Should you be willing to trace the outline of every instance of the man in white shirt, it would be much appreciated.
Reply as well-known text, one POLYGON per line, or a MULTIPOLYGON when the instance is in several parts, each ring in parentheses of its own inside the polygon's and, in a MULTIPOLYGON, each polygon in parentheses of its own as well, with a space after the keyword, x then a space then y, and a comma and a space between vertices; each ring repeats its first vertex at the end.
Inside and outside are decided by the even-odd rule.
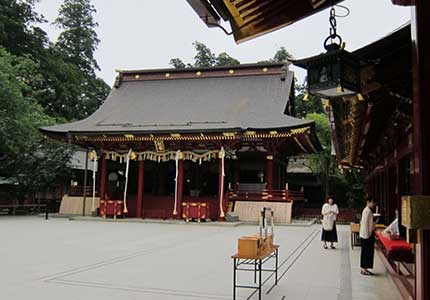
POLYGON ((373 210, 376 206, 376 201, 370 198, 367 200, 367 204, 362 213, 360 225, 360 230, 359 235, 361 239, 361 275, 372 275, 374 274, 367 269, 373 268, 374 254, 374 245, 375 241, 374 232, 375 228, 373 210))

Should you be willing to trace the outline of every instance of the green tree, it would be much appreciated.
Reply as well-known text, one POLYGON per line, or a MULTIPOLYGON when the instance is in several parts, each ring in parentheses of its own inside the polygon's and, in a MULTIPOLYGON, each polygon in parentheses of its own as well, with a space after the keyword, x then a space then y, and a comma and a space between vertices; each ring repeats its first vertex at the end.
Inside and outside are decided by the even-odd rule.
POLYGON ((64 0, 64 1, 59 10, 59 15, 55 21, 56 25, 63 30, 60 34, 56 43, 57 47, 60 48, 69 62, 79 67, 79 69, 86 73, 94 76, 96 70, 100 70, 96 60, 94 57, 94 53, 100 41, 96 32, 95 29, 99 24, 94 20, 93 15, 96 11, 95 7, 91 4, 90 0, 64 0))
MULTIPOLYGON (((64 62, 70 64, 63 70, 59 71, 55 76, 60 77, 68 77, 71 81, 67 89, 61 89, 57 90, 64 97, 59 104, 54 101, 48 101, 50 110, 64 117, 69 120, 81 119, 86 117, 95 111, 103 102, 110 90, 109 86, 101 79, 96 76, 96 70, 100 69, 94 56, 94 53, 100 41, 95 30, 98 25, 93 16, 96 10, 89 0, 65 0, 60 8, 58 17, 55 21, 56 25, 63 30, 60 34, 55 46, 55 50, 62 55, 64 62), (77 67, 80 73, 76 71, 73 66, 77 67)), ((58 60, 53 62, 61 66, 62 62, 58 60)), ((52 68, 51 72, 56 72, 52 68)))
POLYGON ((328 122, 327 116, 323 113, 309 113, 306 115, 306 119, 314 120, 315 124, 315 128, 317 136, 323 147, 328 148, 326 149, 331 150, 331 135, 330 128, 328 122))
POLYGON ((232 57, 225 52, 223 52, 219 54, 218 55, 216 58, 216 62, 215 65, 218 66, 225 66, 240 65, 240 61, 232 57))
POLYGON ((17 55, 28 54, 35 54, 47 41, 46 33, 35 25, 44 21, 43 17, 37 14, 34 9, 34 5, 39 1, 35 0, 2 0, 0 3, 0 45, 13 54, 17 55))
POLYGON ((289 64, 288 60, 293 59, 293 56, 287 51, 285 47, 284 48, 283 46, 278 49, 273 57, 273 58, 266 60, 259 61, 257 62, 258 64, 277 63, 285 62, 285 63, 289 64))
POLYGON ((271 61, 274 62, 286 62, 291 59, 293 59, 293 56, 287 51, 285 47, 281 46, 280 49, 278 49, 273 58, 271 61))
POLYGON ((212 53, 212 51, 204 44, 200 42, 196 41, 193 43, 193 47, 194 45, 196 51, 196 55, 194 57, 194 66, 197 67, 210 67, 215 65, 216 61, 216 55, 212 53))
POLYGON ((331 156, 331 135, 327 117, 324 113, 310 113, 306 115, 306 119, 314 120, 315 124, 315 130, 318 138, 321 143, 323 150, 318 153, 308 155, 307 165, 311 170, 314 174, 319 174, 320 177, 323 183, 324 196, 327 197, 329 190, 329 179, 333 172, 333 167, 335 163, 334 157, 331 156))
POLYGON ((45 190, 59 182, 68 174, 68 164, 72 151, 66 146, 54 141, 47 141, 39 131, 38 127, 53 124, 54 120, 44 113, 43 109, 38 103, 36 99, 41 91, 37 88, 43 80, 43 76, 38 71, 38 65, 28 57, 16 57, 0 47, 0 175, 10 178, 15 178, 19 184, 16 191, 18 198, 22 199, 36 191, 45 190))
POLYGON ((297 118, 304 118, 310 113, 316 113, 320 114, 324 113, 324 109, 320 98, 312 95, 307 95, 307 91, 305 84, 296 84, 295 88, 296 92, 295 103, 295 110, 297 118), (308 99, 305 101, 305 96, 306 94, 308 99))
POLYGON ((186 65, 181 59, 177 58, 172 58, 169 63, 171 65, 175 68, 185 68, 186 66, 186 65))
POLYGON ((195 47, 196 54, 194 57, 194 63, 189 63, 185 64, 181 59, 177 58, 172 58, 169 63, 171 65, 175 68, 198 67, 226 66, 235 65, 239 65, 240 61, 232 57, 225 52, 222 52, 217 55, 210 50, 206 45, 200 42, 196 41, 193 43, 194 49, 195 47))

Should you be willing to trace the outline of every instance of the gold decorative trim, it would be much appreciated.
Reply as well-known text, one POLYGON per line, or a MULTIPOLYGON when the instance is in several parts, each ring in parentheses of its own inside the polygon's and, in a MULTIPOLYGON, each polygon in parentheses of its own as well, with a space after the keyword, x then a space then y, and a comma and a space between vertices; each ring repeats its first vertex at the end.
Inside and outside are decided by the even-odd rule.
POLYGON ((128 142, 151 141, 149 142, 158 141, 177 141, 181 140, 186 141, 197 141, 220 140, 233 140, 241 138, 245 140, 261 139, 286 138, 302 134, 308 134, 310 131, 310 127, 304 127, 302 128, 292 129, 288 131, 281 132, 275 131, 266 132, 246 131, 242 134, 234 132, 226 132, 221 134, 207 135, 202 133, 190 135, 183 135, 178 133, 174 133, 167 135, 155 135, 151 134, 147 135, 137 136, 133 134, 127 134, 111 136, 104 134, 97 136, 88 136, 86 135, 73 137, 78 141, 112 142, 128 142))

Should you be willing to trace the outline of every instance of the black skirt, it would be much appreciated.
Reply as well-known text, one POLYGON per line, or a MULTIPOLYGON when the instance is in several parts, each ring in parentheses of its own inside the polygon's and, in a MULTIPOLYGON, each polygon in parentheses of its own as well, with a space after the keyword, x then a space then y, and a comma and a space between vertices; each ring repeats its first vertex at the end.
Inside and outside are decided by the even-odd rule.
POLYGON ((329 231, 322 229, 322 234, 321 241, 330 242, 338 242, 338 239, 336 227, 336 222, 334 222, 333 227, 333 229, 329 231))
POLYGON ((375 238, 373 233, 369 238, 366 239, 362 238, 360 239, 361 243, 361 254, 360 267, 364 269, 373 268, 374 260, 374 248, 375 238))

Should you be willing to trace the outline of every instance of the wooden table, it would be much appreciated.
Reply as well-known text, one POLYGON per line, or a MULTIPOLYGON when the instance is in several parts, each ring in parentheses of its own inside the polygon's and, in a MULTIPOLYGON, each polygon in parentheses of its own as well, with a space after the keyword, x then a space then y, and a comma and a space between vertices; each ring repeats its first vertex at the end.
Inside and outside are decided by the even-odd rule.
POLYGON ((252 257, 247 257, 235 254, 230 257, 233 259, 233 300, 237 299, 236 298, 236 289, 239 288, 250 289, 258 291, 259 298, 257 299, 261 300, 262 290, 262 272, 270 272, 275 274, 275 286, 278 282, 278 259, 279 245, 273 245, 272 247, 259 255, 252 257), (237 271, 254 271, 254 285, 241 285, 237 284, 237 271), (272 259, 275 259, 275 264, 274 269, 263 269, 263 264, 272 259), (245 266, 254 266, 251 268, 239 267, 242 265, 245 266), (257 276, 258 274, 258 284, 257 285, 257 276))
POLYGON ((359 239, 360 224, 358 223, 350 223, 350 227, 351 243, 351 248, 352 250, 354 246, 358 244, 357 243, 359 239))

